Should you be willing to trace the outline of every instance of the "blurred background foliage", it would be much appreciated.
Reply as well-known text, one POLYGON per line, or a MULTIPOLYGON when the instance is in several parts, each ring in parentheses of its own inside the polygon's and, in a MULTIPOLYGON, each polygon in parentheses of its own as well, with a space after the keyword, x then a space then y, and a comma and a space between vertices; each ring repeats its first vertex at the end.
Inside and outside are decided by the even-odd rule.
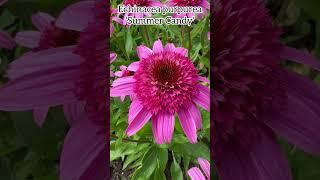
MULTIPOLYGON (((0 112, 0 180, 57 180, 59 155, 64 136, 68 128, 61 107, 55 107, 50 109, 46 122, 42 128, 37 127, 33 120, 31 112, 0 112)), ((181 127, 177 126, 172 145, 168 146, 159 146, 153 145, 150 126, 145 128, 132 139, 126 139, 124 132, 126 125, 126 110, 129 104, 128 100, 123 103, 115 99, 111 108, 112 116, 111 129, 111 165, 115 179, 124 179, 133 174, 134 177, 143 176, 156 179, 164 179, 164 175, 172 179, 183 179, 190 164, 196 163, 194 158, 201 156, 208 158, 208 147, 207 142, 192 145, 188 144, 181 131, 181 127), (148 169, 151 173, 141 173, 148 169)), ((290 46, 309 51, 320 58, 320 0, 265 0, 266 4, 275 20, 275 23, 283 27, 284 32, 281 40, 290 46)), ((7 4, 0 8, 0 27, 14 36, 16 32, 23 30, 30 30, 34 28, 31 24, 30 16, 39 11, 47 12, 55 16, 67 5, 76 0, 10 0, 7 4)), ((315 180, 320 179, 320 158, 309 155, 284 142, 283 146, 290 162, 295 180, 315 180)), ((133 27, 126 31, 116 24, 116 35, 111 41, 113 45, 111 50, 121 55, 113 65, 113 69, 123 64, 128 64, 132 61, 137 59, 134 51, 137 45, 144 43, 145 35, 135 36, 135 34, 140 32, 139 27, 133 27)), ((192 28, 185 31, 190 31, 190 35, 193 42, 191 48, 190 56, 201 70, 201 74, 208 76, 209 61, 208 60, 209 44, 204 35, 208 29, 209 20, 205 20, 194 24, 192 28)), ((173 42, 189 48, 188 40, 181 38, 181 30, 177 27, 170 27, 163 26, 146 31, 152 39, 152 42, 158 38, 162 38, 165 42, 173 42)), ((27 50, 17 46, 13 51, 0 49, 0 85, 6 81, 4 74, 8 64, 14 59, 20 56, 27 50)), ((286 66, 312 79, 320 84, 320 74, 308 67, 286 62, 286 66)), ((201 139, 208 139, 209 131, 209 115, 203 112, 204 120, 204 131, 199 133, 201 139)), ((188 38, 187 32, 183 37, 188 38)), ((112 7, 117 7, 115 2, 112 7)))

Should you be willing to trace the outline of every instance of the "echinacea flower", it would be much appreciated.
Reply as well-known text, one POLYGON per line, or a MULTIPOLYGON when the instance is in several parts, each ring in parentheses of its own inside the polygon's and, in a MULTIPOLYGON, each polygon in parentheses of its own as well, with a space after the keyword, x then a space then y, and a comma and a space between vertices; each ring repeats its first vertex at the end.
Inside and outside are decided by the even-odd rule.
POLYGON ((107 153, 107 144, 104 133, 106 128, 100 124, 103 124, 106 85, 108 82, 109 73, 106 69, 106 61, 109 55, 106 51, 106 41, 109 36, 105 31, 107 27, 105 19, 107 16, 107 1, 82 1, 67 7, 60 15, 58 19, 54 24, 60 28, 75 31, 81 31, 77 45, 69 45, 60 47, 48 47, 50 48, 27 53, 10 64, 7 74, 9 78, 9 82, 0 87, 0 109, 7 111, 19 111, 32 110, 62 105, 68 121, 71 126, 65 139, 60 159, 59 176, 59 180, 73 180, 106 179, 108 171, 105 160, 107 153))
MULTIPOLYGON (((163 6, 161 2, 158 0, 124 0, 123 3, 123 5, 127 6, 131 6, 131 7, 135 6, 140 7, 159 7, 163 6)), ((125 13, 123 16, 123 25, 127 25, 127 17, 130 16, 138 18, 142 18, 146 16, 149 17, 153 15, 150 13, 125 13)))
POLYGON ((198 163, 199 163, 202 170, 202 172, 198 167, 194 167, 188 170, 188 174, 191 179, 192 180, 210 180, 210 165, 209 161, 203 158, 198 158, 198 163))
POLYGON ((213 79, 214 87, 213 91, 214 127, 214 162, 221 180, 292 180, 289 166, 275 135, 275 133, 286 139, 291 143, 310 153, 320 154, 320 113, 320 88, 307 78, 285 69, 280 65, 285 59, 308 65, 320 71, 320 64, 318 60, 306 53, 287 47, 280 43, 279 39, 281 32, 279 28, 275 26, 261 1, 257 0, 215 0, 212 12, 213 20, 212 24, 213 58, 213 79))
MULTIPOLYGON (((117 71, 113 74, 117 77, 123 77, 130 76, 134 75, 134 72, 137 64, 136 63, 138 62, 135 62, 131 63, 128 67, 123 65, 122 65, 118 68, 120 68, 120 71, 117 71)), ((122 96, 120 97, 121 101, 125 101, 124 100, 126 96, 122 96)), ((130 97, 132 100, 131 96, 130 97)))
POLYGON ((110 14, 111 12, 110 19, 110 36, 113 34, 114 30, 114 26, 112 22, 113 21, 114 21, 122 25, 123 24, 123 20, 122 19, 118 17, 117 11, 117 9, 110 8, 110 14), (116 15, 117 15, 117 16, 113 16, 116 15))
POLYGON ((126 131, 127 135, 131 136, 136 133, 151 119, 153 132, 156 142, 160 144, 171 142, 172 136, 174 129, 175 113, 177 113, 183 130, 191 143, 197 143, 197 129, 200 129, 202 124, 200 112, 196 105, 200 106, 209 111, 209 88, 200 83, 197 71, 191 60, 187 56, 188 50, 181 47, 176 48, 174 44, 170 43, 163 47, 162 42, 158 39, 154 44, 152 50, 147 47, 142 45, 137 48, 137 53, 140 59, 139 63, 135 63, 136 66, 134 75, 116 79, 113 83, 110 92, 110 97, 120 97, 126 95, 130 95, 134 97, 129 110, 129 125, 126 131))
MULTIPOLYGON (((201 7, 202 9, 202 13, 198 13, 196 17, 199 19, 200 19, 205 15, 207 14, 207 10, 211 9, 210 8, 210 4, 208 0, 167 0, 165 4, 170 7, 176 7, 174 6, 185 7, 201 7)), ((179 13, 174 13, 173 17, 185 17, 185 16, 189 17, 193 17, 196 15, 193 13, 183 13, 177 14, 179 13)))

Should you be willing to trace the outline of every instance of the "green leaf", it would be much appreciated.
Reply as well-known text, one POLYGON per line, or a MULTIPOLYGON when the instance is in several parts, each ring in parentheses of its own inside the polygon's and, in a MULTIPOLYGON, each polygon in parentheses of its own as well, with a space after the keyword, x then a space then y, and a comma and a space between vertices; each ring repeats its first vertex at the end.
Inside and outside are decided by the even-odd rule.
POLYGON ((142 160, 142 164, 140 168, 137 169, 134 173, 132 177, 132 180, 148 180, 155 170, 157 165, 157 158, 158 148, 155 146, 154 146, 149 149, 149 150, 144 156, 142 160))
POLYGON ((133 45, 133 39, 131 33, 130 28, 128 28, 126 34, 126 38, 125 49, 128 57, 130 57, 131 51, 132 53, 133 45))
POLYGON ((159 164, 159 169, 163 172, 166 168, 167 163, 168 159, 168 150, 163 148, 159 148, 158 158, 159 164))
POLYGON ((10 162, 9 159, 5 158, 1 158, 0 161, 0 175, 1 179, 10 180, 14 179, 13 178, 10 166, 10 162))
POLYGON ((60 142, 60 140, 64 137, 65 133, 65 128, 66 124, 63 113, 61 108, 52 108, 49 112, 45 122, 42 128, 38 127, 33 120, 33 116, 32 112, 15 112, 11 113, 11 117, 14 122, 15 127, 17 132, 22 140, 35 152, 39 153, 40 155, 45 156, 52 160, 58 159, 59 154, 58 150, 60 142))
POLYGON ((182 170, 181 170, 180 166, 177 162, 175 158, 173 153, 172 152, 173 161, 170 168, 171 176, 172 179, 177 180, 183 180, 182 170))

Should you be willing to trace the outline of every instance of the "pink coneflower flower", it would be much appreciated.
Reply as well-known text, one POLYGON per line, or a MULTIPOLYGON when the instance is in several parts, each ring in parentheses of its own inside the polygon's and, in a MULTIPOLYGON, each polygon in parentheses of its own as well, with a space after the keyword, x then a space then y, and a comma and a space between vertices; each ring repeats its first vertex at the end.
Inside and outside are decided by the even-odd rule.
MULTIPOLYGON (((120 71, 117 71, 113 74, 117 77, 123 77, 132 76, 134 75, 134 71, 136 71, 136 69, 138 66, 137 62, 133 62, 135 63, 130 64, 128 67, 123 65, 119 67, 120 69, 120 71)), ((120 97, 121 101, 125 101, 124 100, 126 96, 122 96, 120 97)), ((130 98, 132 99, 131 96, 130 98)))
MULTIPOLYGON (((197 14, 197 18, 200 19, 205 15, 207 14, 207 10, 211 9, 210 8, 210 3, 207 1, 209 0, 167 0, 165 4, 170 7, 178 6, 183 7, 201 7, 202 9, 202 13, 197 14)), ((186 13, 176 14, 175 12, 174 17, 185 17, 185 16, 189 17, 193 17, 196 15, 193 13, 186 13)))
POLYGON ((114 31, 114 26, 112 22, 113 21, 117 22, 119 24, 123 25, 123 21, 122 19, 118 17, 119 16, 117 12, 117 9, 110 8, 110 14, 111 12, 110 19, 110 38, 114 31), (116 14, 117 16, 115 16, 116 14))
POLYGON ((202 158, 198 158, 198 163, 199 163, 202 170, 202 171, 197 167, 194 167, 188 170, 188 175, 190 176, 191 180, 210 180, 210 164, 208 160, 202 158), (202 173, 203 170, 204 174, 202 173))
POLYGON ((31 52, 14 61, 10 65, 9 70, 7 73, 10 81, 0 87, 0 109, 8 111, 19 111, 39 109, 60 105, 63 105, 66 117, 71 127, 65 139, 60 161, 59 180, 73 180, 106 179, 108 170, 104 159, 107 155, 104 126, 100 125, 105 114, 104 109, 106 84, 109 82, 109 72, 105 70, 106 64, 106 60, 109 55, 106 51, 106 41, 109 36, 105 31, 107 27, 105 19, 107 16, 107 8, 106 1, 82 1, 71 6, 62 12, 55 24, 59 28, 77 31, 83 31, 80 35, 77 45, 57 47, 31 52))
POLYGON ((292 60, 320 70, 320 62, 308 54, 283 46, 279 40, 280 32, 279 28, 275 27, 262 2, 258 0, 215 0, 212 12, 213 20, 212 24, 213 58, 213 66, 212 70, 214 87, 213 92, 215 139, 213 158, 220 180, 291 180, 292 178, 285 154, 281 151, 281 147, 277 142, 276 133, 307 152, 320 154, 320 88, 308 79, 283 68, 281 64, 284 59, 292 60))
MULTIPOLYGON (((131 7, 135 6, 144 7, 159 7, 163 6, 161 2, 158 0, 124 0, 123 3, 123 5, 127 6, 131 6, 131 7)), ((149 17, 153 15, 150 13, 125 13, 123 17, 123 25, 127 25, 126 20, 127 22, 127 17, 130 16, 138 18, 142 18, 146 16, 148 16, 149 17)))
POLYGON ((179 47, 177 49, 171 42, 164 47, 159 39, 154 44, 152 50, 142 45, 137 48, 137 53, 140 59, 139 63, 134 75, 116 79, 113 83, 110 92, 110 96, 114 97, 128 95, 134 96, 129 111, 129 125, 126 131, 128 136, 132 136, 142 128, 151 118, 153 131, 156 142, 160 144, 171 142, 174 125, 175 113, 177 113, 183 130, 191 143, 197 143, 197 129, 201 129, 201 117, 200 112, 196 106, 197 104, 209 111, 209 88, 203 85, 199 82, 199 78, 197 71, 192 62, 187 56, 188 52, 187 49, 179 47))
MULTIPOLYGON (((36 52, 48 49, 53 48, 76 45, 78 41, 80 31, 84 29, 86 24, 92 19, 92 9, 94 5, 94 1, 81 1, 83 2, 76 3, 69 6, 62 11, 57 19, 46 13, 39 12, 35 14, 31 17, 33 25, 40 31, 26 31, 18 32, 14 40, 20 45, 32 49, 32 52, 36 52), (77 16, 82 18, 77 19, 77 16)), ((43 107, 34 109, 34 118, 36 123, 41 127, 44 122, 45 118, 48 111, 49 107, 43 107)), ((18 78, 30 71, 23 71, 12 68, 7 71, 8 77, 12 80, 18 78)), ((15 62, 10 66, 14 66, 16 62, 15 62)))

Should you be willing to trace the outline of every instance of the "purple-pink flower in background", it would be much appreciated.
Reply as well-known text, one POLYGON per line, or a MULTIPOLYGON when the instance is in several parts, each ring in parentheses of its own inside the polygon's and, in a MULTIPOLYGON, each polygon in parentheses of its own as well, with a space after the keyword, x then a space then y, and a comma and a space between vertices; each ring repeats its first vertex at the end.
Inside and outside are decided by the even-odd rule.
POLYGON ((291 143, 310 153, 320 154, 320 88, 310 80, 286 69, 281 66, 282 62, 287 59, 310 66, 315 69, 320 70, 320 64, 318 60, 306 53, 285 46, 279 41, 281 30, 275 26, 264 5, 260 0, 215 0, 213 5, 212 14, 213 18, 212 27, 213 55, 212 70, 214 87, 213 91, 214 127, 214 161, 220 180, 292 180, 291 173, 286 157, 277 141, 275 133, 286 139, 291 143))
POLYGON ((140 59, 139 63, 135 63, 135 68, 132 68, 135 72, 133 76, 128 76, 116 79, 113 83, 110 92, 110 97, 119 97, 130 94, 133 98, 129 111, 129 125, 126 131, 127 135, 131 136, 138 132, 151 118, 153 134, 157 143, 162 144, 171 142, 172 136, 174 129, 175 113, 177 113, 183 130, 191 143, 197 143, 197 129, 200 129, 202 125, 201 115, 197 105, 198 105, 209 111, 209 88, 201 84, 199 76, 196 69, 191 60, 187 57, 188 53, 187 49, 180 47, 175 48, 174 44, 170 43, 163 47, 162 42, 158 39, 154 44, 152 50, 147 47, 142 45, 137 48, 137 53, 140 59))
MULTIPOLYGON (((210 4, 208 0, 167 0, 165 4, 170 7, 178 6, 181 7, 201 7, 202 9, 202 13, 198 13, 196 17, 199 19, 203 18, 203 16, 207 14, 207 10, 211 9, 210 8, 210 4)), ((194 17, 195 15, 195 13, 182 13, 178 14, 176 13, 172 16, 177 17, 186 17, 184 16, 190 17, 194 17)))
POLYGON ((123 20, 122 19, 118 17, 117 9, 110 8, 110 14, 111 12, 110 19, 110 37, 111 37, 114 31, 114 26, 112 21, 114 21, 122 25, 123 24, 123 20))
POLYGON ((198 159, 198 163, 199 163, 202 170, 202 172, 198 167, 194 167, 188 170, 188 174, 191 179, 192 180, 210 180, 210 164, 208 160, 199 157, 198 159))

